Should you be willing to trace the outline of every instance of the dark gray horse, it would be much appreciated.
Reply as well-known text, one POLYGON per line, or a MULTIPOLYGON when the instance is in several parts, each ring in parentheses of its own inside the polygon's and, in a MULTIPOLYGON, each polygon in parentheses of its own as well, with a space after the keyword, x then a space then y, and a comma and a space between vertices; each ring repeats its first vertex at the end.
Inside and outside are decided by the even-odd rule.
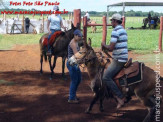
POLYGON ((160 18, 157 16, 153 16, 155 17, 145 18, 143 20, 143 24, 144 24, 143 28, 145 29, 148 23, 150 29, 150 27, 151 23, 150 25, 152 19, 154 22, 154 28, 156 28, 157 24, 160 23, 160 18))
MULTIPOLYGON (((52 47, 52 56, 48 56, 49 66, 50 66, 51 74, 50 79, 52 79, 54 72, 55 71, 53 71, 56 65, 56 62, 58 57, 62 57, 62 77, 65 77, 64 68, 65 70, 65 61, 67 57, 68 45, 69 43, 72 39, 74 35, 73 34, 74 30, 77 29, 72 23, 71 28, 71 29, 66 32, 64 32, 58 37, 57 38, 53 44, 52 47), (54 57, 53 65, 52 66, 51 59, 53 55, 54 57)), ((42 36, 39 42, 40 46, 40 60, 41 66, 40 71, 41 75, 43 72, 42 68, 43 60, 43 56, 46 62, 47 60, 47 54, 46 56, 47 47, 43 45, 43 40, 49 35, 47 34, 46 34, 42 36)))

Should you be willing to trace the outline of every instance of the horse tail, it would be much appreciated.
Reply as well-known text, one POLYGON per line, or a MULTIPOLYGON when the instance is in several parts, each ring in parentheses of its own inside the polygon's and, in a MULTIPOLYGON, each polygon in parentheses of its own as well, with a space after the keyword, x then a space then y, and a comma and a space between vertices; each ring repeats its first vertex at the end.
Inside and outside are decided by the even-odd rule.
POLYGON ((45 51, 44 51, 43 56, 46 63, 47 61, 47 56, 45 51))

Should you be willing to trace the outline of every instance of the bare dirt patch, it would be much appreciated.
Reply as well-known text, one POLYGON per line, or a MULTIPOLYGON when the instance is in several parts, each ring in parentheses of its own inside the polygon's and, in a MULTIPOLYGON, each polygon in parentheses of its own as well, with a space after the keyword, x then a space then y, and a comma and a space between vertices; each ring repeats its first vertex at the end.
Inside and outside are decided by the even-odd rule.
MULTIPOLYGON (((53 80, 49 80, 50 73, 48 63, 44 63, 43 67, 44 73, 42 76, 39 72, 40 68, 40 64, 39 45, 22 46, 18 45, 11 50, 4 51, 0 51, 0 114, 0 122, 109 122, 116 122, 120 121, 125 122, 141 122, 144 118, 147 113, 147 111, 136 98, 137 97, 133 97, 133 100, 123 108, 117 116, 116 109, 116 104, 114 100, 105 100, 104 103, 105 110, 103 113, 99 112, 99 108, 98 103, 95 105, 91 114, 85 114, 84 111, 88 106, 92 98, 93 93, 89 87, 89 79, 86 71, 83 71, 82 76, 83 76, 83 80, 78 89, 77 95, 80 99, 80 104, 68 104, 67 101, 69 89, 70 80, 67 68, 66 69, 66 74, 67 80, 62 79, 61 74, 61 67, 62 63, 60 57, 58 60, 54 71, 55 75, 53 80)), ((130 52, 130 57, 132 57, 136 60, 139 55, 130 52)), ((150 64, 146 64, 152 68, 156 66, 149 63, 150 64)), ((161 113, 163 112, 163 108, 161 106, 161 113)), ((161 69, 161 73, 163 73, 163 69, 161 69)))

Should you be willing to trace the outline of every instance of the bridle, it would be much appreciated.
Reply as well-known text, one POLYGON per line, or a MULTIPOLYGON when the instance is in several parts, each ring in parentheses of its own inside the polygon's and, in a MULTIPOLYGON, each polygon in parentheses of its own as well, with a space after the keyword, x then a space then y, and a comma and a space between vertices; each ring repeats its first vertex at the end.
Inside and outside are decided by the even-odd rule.
MULTIPOLYGON (((109 61, 108 61, 108 57, 110 57, 110 55, 109 54, 107 54, 108 57, 106 57, 103 55, 101 51, 98 51, 98 52, 92 52, 95 53, 94 55, 89 58, 89 54, 94 50, 90 49, 89 51, 86 52, 86 51, 84 51, 82 52, 82 51, 79 51, 80 54, 85 53, 85 55, 82 58, 77 58, 77 57, 75 57, 77 65, 78 65, 84 69, 87 63, 95 59, 98 59, 97 55, 96 54, 99 53, 102 59, 104 58, 107 59, 107 63, 105 64, 106 65, 109 61), (84 64, 84 66, 81 65, 84 64), (83 62, 81 63, 81 62, 83 62)), ((112 58, 112 57, 111 58, 112 58)))
POLYGON ((82 67, 81 64, 86 64, 87 63, 93 60, 94 59, 98 58, 96 57, 98 56, 94 55, 89 58, 89 54, 93 51, 92 49, 86 52, 86 51, 81 52, 83 51, 79 51, 80 54, 85 53, 85 54, 82 58, 78 58, 76 57, 74 58, 78 61, 76 63, 80 66, 82 67), (81 62, 82 62, 83 63, 81 63, 81 62))

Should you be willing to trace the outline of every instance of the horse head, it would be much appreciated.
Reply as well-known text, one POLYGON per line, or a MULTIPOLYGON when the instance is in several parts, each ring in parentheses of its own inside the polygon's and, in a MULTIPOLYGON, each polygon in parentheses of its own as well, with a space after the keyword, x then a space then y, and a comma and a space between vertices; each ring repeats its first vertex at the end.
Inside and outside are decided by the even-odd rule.
MULTIPOLYGON (((82 49, 71 57, 69 60, 69 63, 72 65, 77 64, 81 65, 79 64, 85 64, 91 60, 95 58, 97 58, 96 54, 90 44, 86 44, 88 43, 84 41, 84 45, 82 49)), ((88 41, 91 42, 91 41, 92 40, 88 41)))

